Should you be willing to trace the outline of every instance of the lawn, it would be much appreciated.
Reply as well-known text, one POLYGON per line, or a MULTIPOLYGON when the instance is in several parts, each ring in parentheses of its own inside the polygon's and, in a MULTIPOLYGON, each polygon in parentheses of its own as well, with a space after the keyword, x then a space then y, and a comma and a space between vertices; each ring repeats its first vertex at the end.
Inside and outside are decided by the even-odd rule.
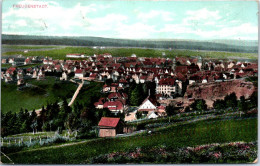
POLYGON ((100 97, 102 97, 105 95, 101 93, 102 88, 104 84, 105 83, 99 82, 90 82, 90 84, 86 85, 83 86, 74 102, 75 103, 77 102, 81 104, 85 104, 89 105, 90 104, 94 104, 94 102, 98 101, 100 97))
MULTIPOLYGON (((138 147, 149 148, 160 145, 173 148, 182 147, 193 146, 212 143, 221 143, 239 141, 249 142, 257 140, 257 118, 252 119, 229 120, 221 121, 202 121, 189 124, 172 127, 155 132, 151 134, 142 134, 130 137, 100 139, 76 145, 39 150, 22 152, 8 155, 16 164, 76 164, 85 163, 87 159, 99 155, 113 152, 133 150, 138 147)), ((9 162, 7 160, 3 158, 3 162, 9 162)))
POLYGON ((131 54, 135 54, 139 57, 162 57, 162 55, 163 51, 166 55, 166 57, 172 58, 176 56, 184 56, 188 57, 193 56, 201 56, 205 58, 222 58, 220 59, 227 58, 240 58, 257 59, 258 55, 255 53, 245 53, 227 52, 205 51, 199 51, 187 50, 183 50, 153 49, 131 48, 113 48, 99 49, 95 49, 87 47, 64 47, 66 48, 61 47, 63 48, 50 50, 32 51, 33 52, 24 53, 21 51, 15 51, 3 53, 3 56, 14 55, 21 54, 25 56, 47 56, 52 57, 55 59, 69 59, 67 58, 66 58, 66 54, 73 53, 83 53, 87 55, 91 55, 91 56, 95 54, 110 53, 114 56, 117 57, 127 57, 133 55, 131 54))
POLYGON ((30 45, 26 46, 27 45, 2 45, 3 48, 7 48, 18 49, 36 49, 51 48, 56 48, 59 46, 41 46, 35 45, 36 46, 32 45, 28 46, 30 45))
POLYGON ((1 64, 1 68, 8 68, 12 66, 12 64, 7 63, 5 64, 1 64))
POLYGON ((41 63, 37 63, 35 64, 31 64, 19 66, 17 66, 17 68, 21 68, 24 69, 32 67, 41 66, 43 65, 41 63))
POLYGON ((69 82, 64 82, 57 80, 56 81, 54 77, 46 77, 46 79, 41 81, 35 80, 30 80, 26 82, 30 84, 37 86, 33 88, 26 88, 22 90, 17 90, 17 85, 15 84, 8 84, 2 81, 1 84, 1 111, 4 113, 8 112, 6 111, 18 112, 21 108, 29 110, 41 108, 43 105, 47 105, 47 103, 54 103, 56 100, 60 102, 63 97, 68 98, 72 97, 72 96, 75 91, 77 87, 77 85, 73 83, 69 82))

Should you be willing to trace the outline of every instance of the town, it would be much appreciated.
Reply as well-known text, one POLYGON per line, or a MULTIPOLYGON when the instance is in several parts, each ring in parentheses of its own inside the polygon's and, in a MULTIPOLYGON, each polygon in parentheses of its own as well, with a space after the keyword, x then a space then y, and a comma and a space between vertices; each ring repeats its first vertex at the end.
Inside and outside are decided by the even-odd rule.
POLYGON ((2 58, 2 64, 13 64, 8 69, 2 68, 1 78, 7 83, 16 82, 19 87, 27 86, 26 81, 29 79, 36 79, 40 81, 45 79, 45 75, 52 75, 63 81, 72 81, 80 84, 77 89, 68 106, 72 104, 84 83, 95 82, 103 82, 104 84, 100 92, 106 94, 106 97, 100 98, 92 104, 98 109, 108 108, 111 113, 116 115, 119 113, 124 114, 124 122, 135 121, 141 118, 146 119, 158 118, 167 116, 166 107, 172 105, 177 108, 178 112, 188 112, 192 103, 196 100, 203 99, 206 103, 206 108, 212 109, 214 102, 218 99, 223 99, 227 95, 235 92, 238 99, 243 96, 247 99, 256 91, 256 87, 250 82, 245 81, 245 78, 257 76, 258 72, 258 67, 256 62, 228 60, 204 59, 200 56, 191 58, 181 57, 171 58, 152 58, 138 57, 134 54, 130 57, 114 57, 108 53, 98 55, 88 56, 81 54, 68 54, 65 56, 73 60, 54 60, 49 57, 26 57, 22 56, 2 58), (31 65, 36 63, 37 66, 20 69, 18 65, 31 65), (145 87, 140 89, 137 85, 145 85, 145 87), (78 60, 80 58, 84 58, 84 60, 78 60), (77 61, 72 59, 77 58, 77 61))
MULTIPOLYGON (((253 116, 257 113, 257 86, 254 81, 258 78, 258 64, 253 60, 236 60, 205 58, 200 56, 167 58, 164 54, 159 58, 139 57, 133 53, 130 57, 114 57, 109 53, 95 55, 73 54, 66 54, 66 60, 54 59, 50 57, 28 56, 19 55, 2 58, 1 78, 5 85, 15 85, 22 94, 24 89, 32 88, 36 86, 30 83, 34 80, 39 83, 53 79, 58 83, 71 83, 66 86, 75 86, 74 90, 65 98, 53 100, 41 108, 33 108, 33 112, 23 107, 17 115, 10 112, 2 115, 2 136, 6 136, 26 132, 38 133, 55 131, 63 135, 62 139, 73 141, 74 136, 77 139, 88 139, 98 137, 126 137, 137 134, 154 132, 158 121, 163 123, 158 126, 177 124, 180 120, 187 123, 195 114, 195 122, 205 117, 210 118, 224 117, 227 111, 233 114, 243 114, 253 116), (18 118, 18 122, 10 128, 7 124, 12 123, 18 118), (94 86, 95 91, 92 91, 91 86, 94 86)), ((40 93, 39 89, 35 88, 34 94, 40 93)), ((2 138, 3 145, 5 140, 9 140, 10 145, 10 138, 2 138)), ((60 89, 68 90, 61 84, 60 89)), ((19 140, 19 148, 23 142, 23 140, 19 140)))
POLYGON ((1 55, 1 133, 0 137, 1 155, 0 164, 174 164, 249 164, 258 162, 258 60, 259 56, 258 5, 255 1, 131 1, 120 0, 106 1, 85 1, 81 0, 69 1, 35 1, 13 0, 3 2, 2 14, 1 55))

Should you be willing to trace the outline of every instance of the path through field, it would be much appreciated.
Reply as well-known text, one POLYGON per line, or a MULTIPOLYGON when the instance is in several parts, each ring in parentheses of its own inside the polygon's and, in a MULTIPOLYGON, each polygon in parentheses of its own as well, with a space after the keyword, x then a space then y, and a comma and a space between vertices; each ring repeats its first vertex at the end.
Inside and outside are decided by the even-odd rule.
POLYGON ((82 83, 79 83, 79 85, 72 98, 69 104, 67 105, 70 106, 71 106, 76 98, 79 92, 83 85, 83 81, 82 83))

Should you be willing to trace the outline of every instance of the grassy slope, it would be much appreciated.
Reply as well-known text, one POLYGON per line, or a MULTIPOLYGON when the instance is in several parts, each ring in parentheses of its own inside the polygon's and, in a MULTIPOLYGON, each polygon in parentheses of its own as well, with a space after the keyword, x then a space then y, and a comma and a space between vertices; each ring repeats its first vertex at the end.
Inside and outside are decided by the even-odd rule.
POLYGON ((87 55, 99 54, 106 53, 110 53, 114 56, 119 56, 123 57, 130 56, 134 53, 139 57, 160 57, 162 56, 162 52, 165 52, 167 57, 184 56, 197 56, 199 55, 203 57, 218 58, 240 57, 244 58, 255 59, 258 57, 256 53, 244 53, 226 52, 200 51, 200 52, 188 50, 164 50, 152 49, 130 48, 108 48, 100 50, 101 49, 95 49, 84 47, 68 47, 64 48, 52 50, 38 51, 33 51, 26 53, 26 54, 20 51, 3 53, 3 56, 19 54, 21 54, 25 56, 48 56, 52 57, 56 59, 66 59, 66 54, 73 53, 84 53, 87 55))
POLYGON ((16 85, 14 84, 7 84, 2 81, 1 84, 1 111, 4 113, 8 111, 17 112, 22 108, 30 110, 40 108, 48 103, 53 103, 57 100, 61 100, 61 97, 65 96, 69 97, 73 97, 72 96, 77 87, 78 86, 70 82, 68 82, 64 83, 59 81, 57 83, 53 77, 46 77, 47 79, 42 81, 32 80, 28 81, 28 83, 35 85, 39 87, 41 91, 41 94, 36 93, 32 90, 31 89, 27 89, 22 91, 18 91, 16 85), (57 84, 54 86, 55 82, 57 84))
POLYGON ((21 45, 3 45, 1 46, 5 48, 20 49, 36 49, 51 48, 55 48, 59 46, 40 46, 34 45, 36 46, 29 45, 31 46, 27 46, 23 45, 25 46, 21 45))
POLYGON ((98 99, 104 95, 99 91, 101 91, 104 84, 105 83, 99 82, 90 82, 90 84, 88 85, 83 86, 78 95, 77 98, 76 98, 74 103, 79 102, 77 103, 83 104, 87 103, 88 104, 95 104, 90 102, 93 101, 95 102, 99 100, 98 99))
POLYGON ((243 120, 212 121, 203 121, 176 127, 168 128, 159 132, 148 135, 140 135, 131 137, 117 138, 104 139, 71 146, 40 150, 29 152, 24 152, 13 154, 9 156, 15 163, 26 164, 78 164, 84 162, 87 158, 111 152, 129 150, 138 147, 148 147, 160 145, 164 145, 172 147, 192 146, 210 143, 218 143, 238 141, 243 141, 248 142, 257 140, 257 119, 245 119, 243 120))

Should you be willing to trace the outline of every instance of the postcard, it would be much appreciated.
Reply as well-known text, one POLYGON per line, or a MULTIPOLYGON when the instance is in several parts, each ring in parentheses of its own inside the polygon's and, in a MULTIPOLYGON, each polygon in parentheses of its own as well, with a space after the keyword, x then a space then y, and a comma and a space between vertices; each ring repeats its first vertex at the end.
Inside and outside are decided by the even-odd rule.
POLYGON ((240 164, 257 163, 258 144, 258 1, 209 1, 141 0, 76 0, 72 1, 56 0, 3 0, 2 5, 1 94, 1 163, 6 164, 205 164, 240 164))

